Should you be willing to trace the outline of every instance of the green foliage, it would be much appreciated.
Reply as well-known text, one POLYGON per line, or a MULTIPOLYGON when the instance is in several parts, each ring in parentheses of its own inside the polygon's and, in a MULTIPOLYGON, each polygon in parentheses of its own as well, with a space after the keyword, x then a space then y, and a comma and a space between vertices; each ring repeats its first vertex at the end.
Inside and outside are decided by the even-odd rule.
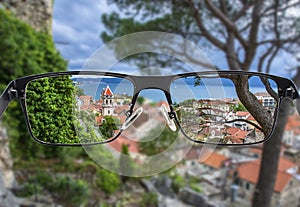
POLYGON ((131 175, 133 173, 134 169, 134 163, 131 157, 130 156, 129 150, 127 145, 123 144, 122 145, 122 149, 119 162, 121 175, 121 180, 123 184, 127 182, 129 179, 130 178, 126 175, 131 175), (124 175, 126 176, 123 176, 124 175))
MULTIPOLYGON (((138 143, 139 150, 140 152, 149 156, 155 155, 165 150, 176 140, 178 132, 175 132, 171 131, 167 126, 160 134, 156 139, 149 141, 146 142, 142 141, 138 143)), ((152 139, 153 134, 157 134, 156 130, 160 130, 161 129, 152 129, 145 137, 141 138, 145 140, 150 140, 149 137, 149 135, 152 139)))
POLYGON ((31 128, 34 136, 41 141, 48 143, 78 143, 74 126, 75 91, 75 87, 73 86, 72 81, 68 76, 60 76, 53 78, 44 78, 33 81, 28 84, 26 92, 26 102, 31 128))
POLYGON ((172 184, 172 189, 175 191, 173 192, 179 193, 180 189, 181 189, 186 186, 187 180, 183 177, 177 174, 176 174, 171 177, 173 181, 172 184))
POLYGON ((38 195, 44 192, 48 192, 57 203, 63 204, 63 206, 71 207, 80 206, 86 202, 90 194, 89 186, 84 180, 76 179, 66 176, 60 176, 56 177, 44 171, 39 171, 28 180, 24 185, 22 190, 18 196, 22 196, 26 197, 34 195, 38 195))
POLYGON ((141 201, 140 205, 143 207, 154 207, 158 206, 158 195, 155 193, 149 192, 151 193, 146 193, 142 195, 141 201))
POLYGON ((191 183, 190 186, 190 188, 199 193, 203 193, 203 189, 198 185, 200 184, 195 183, 191 183))
POLYGON ((76 113, 76 117, 73 117, 74 124, 77 136, 78 136, 78 141, 81 143, 92 143, 99 142, 103 141, 106 137, 102 135, 102 132, 100 135, 99 128, 95 126, 95 115, 93 112, 83 111, 77 111, 76 113))
POLYGON ((143 105, 144 101, 145 103, 145 98, 143 96, 139 96, 137 99, 137 103, 140 105, 143 105))
POLYGON ((114 134, 114 130, 117 130, 118 128, 119 123, 118 119, 115 118, 111 116, 105 116, 104 118, 104 122, 102 124, 99 128, 101 132, 103 137, 107 139, 108 138, 112 138, 114 134))
POLYGON ((245 106, 241 103, 238 103, 238 107, 237 105, 234 109, 235 112, 239 111, 243 111, 247 112, 248 111, 245 106))
MULTIPOLYGON (((19 20, 7 11, 3 10, 0 10, 0 66, 1 70, 0 83, 0 90, 3 90, 10 81, 19 77, 29 75, 51 71, 62 71, 66 70, 67 64, 65 60, 60 55, 56 50, 51 36, 45 33, 37 32, 25 23, 19 20)), ((49 150, 40 146, 33 142, 28 133, 25 124, 22 113, 18 104, 12 103, 4 115, 3 123, 7 127, 10 139, 11 137, 10 144, 14 157, 17 157, 21 159, 31 159, 49 150)))
POLYGON ((41 193, 42 189, 41 186, 36 184, 37 183, 28 182, 24 184, 21 191, 16 194, 16 196, 21 197, 28 197, 41 193))
POLYGON ((84 180, 77 180, 67 176, 61 176, 57 178, 56 178, 53 183, 49 184, 48 189, 51 193, 58 200, 56 201, 60 203, 67 207, 79 206, 83 204, 87 201, 88 198, 90 193, 89 188, 87 184, 84 180))
POLYGON ((115 192, 119 189, 120 185, 120 180, 118 175, 110 172, 104 169, 100 168, 97 172, 96 187, 98 187, 104 192, 109 195, 115 192))

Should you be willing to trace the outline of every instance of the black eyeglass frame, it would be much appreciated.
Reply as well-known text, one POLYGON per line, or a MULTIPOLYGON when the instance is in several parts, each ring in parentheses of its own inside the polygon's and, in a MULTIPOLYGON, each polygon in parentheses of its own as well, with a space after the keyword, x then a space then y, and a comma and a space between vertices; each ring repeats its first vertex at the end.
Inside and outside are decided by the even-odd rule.
MULTIPOLYGON (((213 143, 208 143, 190 138, 184 131, 180 125, 179 121, 173 109, 173 105, 170 90, 170 86, 173 81, 180 78, 194 76, 215 75, 238 75, 257 76, 271 79, 275 81, 278 87, 278 104, 277 108, 279 108, 282 100, 287 97, 293 100, 299 98, 299 93, 297 92, 297 88, 293 81, 287 78, 263 73, 239 71, 215 71, 193 72, 173 75, 155 76, 144 76, 130 75, 119 73, 91 71, 67 71, 63 72, 54 72, 41 74, 22 77, 11 81, 0 97, 0 118, 12 100, 18 100, 20 104, 25 117, 25 121, 29 132, 32 138, 37 142, 44 145, 61 146, 83 146, 101 144, 107 143, 112 141, 119 137, 123 130, 121 129, 117 135, 111 139, 98 143, 80 143, 76 144, 50 143, 44 142, 38 139, 33 135, 28 115, 26 104, 26 87, 30 82, 38 79, 56 77, 64 75, 88 75, 109 76, 128 79, 134 86, 134 91, 129 111, 126 114, 128 118, 133 112, 134 107, 139 94, 142 90, 149 89, 154 89, 163 90, 170 108, 169 117, 175 120, 177 126, 184 135, 187 138, 191 141, 196 143, 232 146, 250 145, 254 143, 233 144, 213 143)), ((263 140, 255 143, 255 144, 267 141, 271 136, 276 125, 277 115, 276 111, 273 127, 269 136, 268 136, 263 140)))

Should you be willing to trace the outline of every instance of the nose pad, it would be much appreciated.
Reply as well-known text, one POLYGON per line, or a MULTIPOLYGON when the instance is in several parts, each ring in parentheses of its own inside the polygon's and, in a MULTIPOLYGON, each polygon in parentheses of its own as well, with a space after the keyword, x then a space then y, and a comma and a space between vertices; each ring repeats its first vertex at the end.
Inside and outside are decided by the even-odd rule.
POLYGON ((134 124, 134 121, 143 113, 143 109, 144 108, 140 107, 132 113, 126 120, 123 124, 121 128, 121 130, 125 130, 129 127, 130 127, 133 122, 134 124))
POLYGON ((166 106, 163 104, 162 104, 160 108, 161 112, 162 112, 163 116, 165 119, 169 127, 172 131, 176 131, 177 129, 176 124, 175 126, 174 120, 171 119, 167 110, 166 106))

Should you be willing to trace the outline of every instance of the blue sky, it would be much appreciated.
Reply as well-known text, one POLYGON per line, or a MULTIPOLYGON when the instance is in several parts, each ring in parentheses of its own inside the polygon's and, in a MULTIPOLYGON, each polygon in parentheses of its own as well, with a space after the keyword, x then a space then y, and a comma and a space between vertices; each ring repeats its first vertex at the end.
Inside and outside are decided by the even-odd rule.
MULTIPOLYGON (((105 29, 101 22, 101 14, 108 13, 118 9, 115 6, 107 4, 105 0, 82 0, 68 1, 60 0, 54 2, 53 25, 53 34, 55 42, 57 42, 56 46, 63 56, 69 63, 69 69, 73 70, 76 69, 80 70, 89 57, 100 47, 104 45, 100 37, 101 32, 105 29), (61 44, 61 42, 65 43, 67 44, 61 44)), ((290 58, 283 54, 275 60, 274 65, 277 69, 274 68, 271 72, 274 74, 285 76, 290 76, 284 68, 284 65, 290 64, 290 58)), ((216 51, 206 51, 213 63, 218 65, 218 67, 223 68, 226 66, 224 55, 216 51)))
POLYGON ((114 7, 106 5, 106 1, 94 0, 90 0, 88 1, 84 0, 68 1, 60 0, 54 2, 53 21, 53 35, 54 39, 57 43, 56 45, 59 51, 62 53, 63 57, 69 61, 69 69, 81 69, 83 65, 89 56, 91 56, 96 49, 103 45, 103 44, 100 38, 100 35, 104 28, 101 22, 101 15, 106 12, 112 11, 114 7), (65 43, 67 44, 61 44, 61 42, 65 43))

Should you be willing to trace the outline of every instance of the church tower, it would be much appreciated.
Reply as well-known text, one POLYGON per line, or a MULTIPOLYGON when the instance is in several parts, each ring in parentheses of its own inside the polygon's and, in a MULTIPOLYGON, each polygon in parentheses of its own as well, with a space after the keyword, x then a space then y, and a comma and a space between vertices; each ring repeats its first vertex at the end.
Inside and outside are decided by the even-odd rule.
POLYGON ((103 91, 101 96, 102 100, 102 108, 103 108, 102 110, 103 116, 112 116, 114 111, 113 104, 113 98, 114 96, 111 90, 108 85, 107 86, 103 91))

